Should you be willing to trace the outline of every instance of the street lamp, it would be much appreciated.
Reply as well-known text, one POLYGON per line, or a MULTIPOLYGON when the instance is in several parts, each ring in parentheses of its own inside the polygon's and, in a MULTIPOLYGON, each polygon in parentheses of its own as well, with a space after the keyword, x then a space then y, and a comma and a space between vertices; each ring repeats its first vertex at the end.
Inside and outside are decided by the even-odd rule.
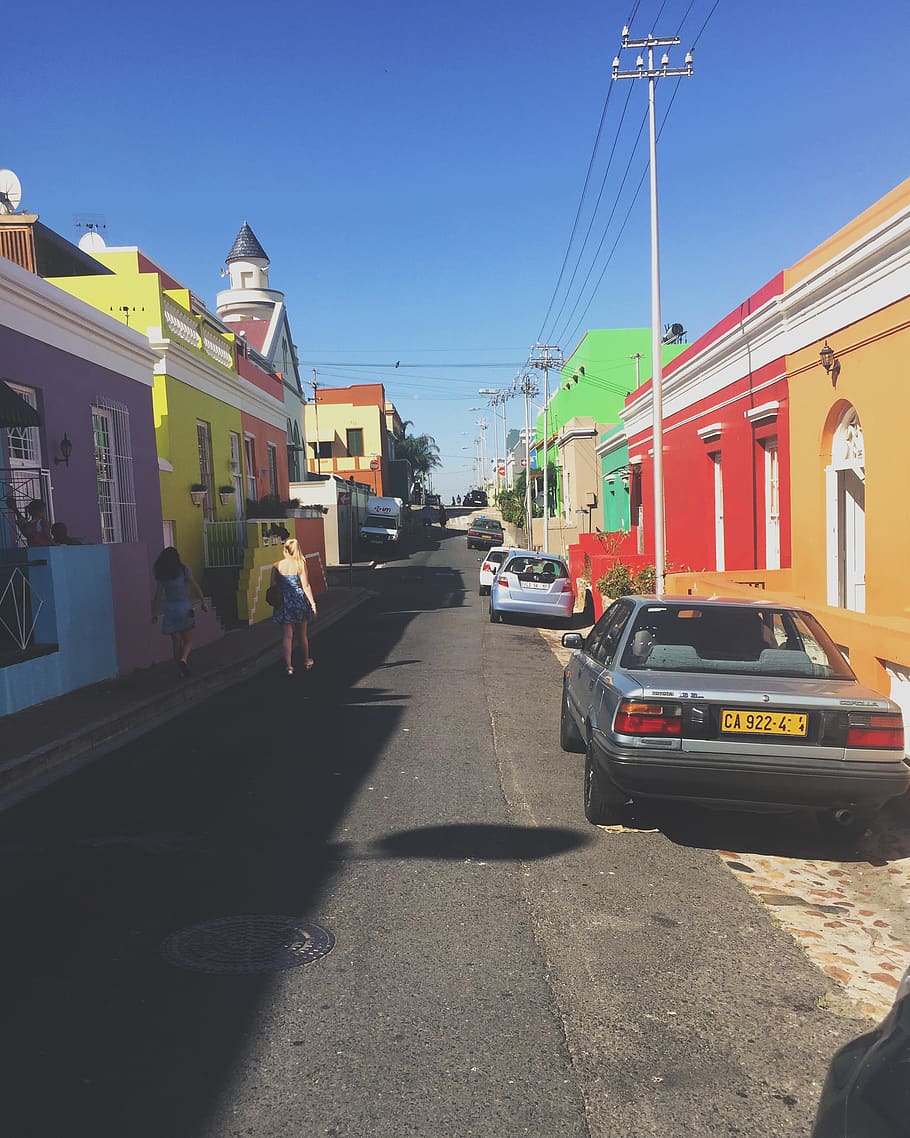
POLYGON ((654 66, 654 48, 680 44, 679 37, 655 37, 650 34, 643 40, 630 40, 628 26, 622 30, 621 49, 647 49, 647 68, 642 54, 637 55, 635 70, 621 71, 619 54, 613 61, 611 78, 647 79, 649 84, 651 238, 652 376, 652 400, 654 467, 654 516, 656 593, 664 592, 666 565, 665 537, 662 421, 662 343, 660 297, 659 245, 656 153, 655 78, 692 76, 693 59, 691 50, 685 57, 683 68, 670 68, 668 53, 664 52, 659 68, 654 66))

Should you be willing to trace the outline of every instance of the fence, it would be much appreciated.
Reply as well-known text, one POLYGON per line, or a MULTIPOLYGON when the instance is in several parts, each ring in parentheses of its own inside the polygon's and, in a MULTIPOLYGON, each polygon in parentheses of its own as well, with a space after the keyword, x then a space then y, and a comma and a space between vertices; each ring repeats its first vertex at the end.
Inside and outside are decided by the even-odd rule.
POLYGON ((244 519, 229 521, 216 521, 206 522, 204 528, 204 556, 206 568, 239 568, 243 566, 245 551, 247 547, 247 524, 244 519))
POLYGON ((8 504, 7 499, 11 499, 20 514, 24 514, 30 501, 40 499, 46 504, 49 524, 54 521, 53 501, 49 470, 37 467, 0 468, 0 549, 10 549, 26 546, 27 542, 17 523, 16 513, 8 504))

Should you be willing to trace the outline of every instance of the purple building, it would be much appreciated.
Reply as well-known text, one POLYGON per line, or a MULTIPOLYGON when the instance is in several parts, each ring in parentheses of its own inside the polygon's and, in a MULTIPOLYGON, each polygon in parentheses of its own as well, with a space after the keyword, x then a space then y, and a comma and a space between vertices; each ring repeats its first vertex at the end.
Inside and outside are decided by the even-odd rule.
POLYGON ((41 275, 108 273, 104 267, 29 216, 0 215, 0 454, 0 715, 168 657, 171 646, 150 621, 151 565, 162 545, 162 522, 152 402, 155 356, 145 337, 43 280, 41 275), (43 502, 49 523, 63 522, 77 545, 29 543, 23 530, 30 501, 43 502))

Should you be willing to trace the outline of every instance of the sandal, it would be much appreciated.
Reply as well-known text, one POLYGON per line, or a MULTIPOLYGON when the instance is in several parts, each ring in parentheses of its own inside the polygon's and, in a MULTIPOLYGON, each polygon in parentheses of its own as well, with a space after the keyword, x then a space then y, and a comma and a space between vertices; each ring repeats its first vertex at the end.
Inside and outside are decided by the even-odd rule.
POLYGON ((308 658, 305 662, 305 669, 310 670, 314 665, 314 660, 308 658))
POLYGON ((287 667, 286 670, 286 674, 289 676, 293 676, 294 672, 294 671, 293 667, 287 667))

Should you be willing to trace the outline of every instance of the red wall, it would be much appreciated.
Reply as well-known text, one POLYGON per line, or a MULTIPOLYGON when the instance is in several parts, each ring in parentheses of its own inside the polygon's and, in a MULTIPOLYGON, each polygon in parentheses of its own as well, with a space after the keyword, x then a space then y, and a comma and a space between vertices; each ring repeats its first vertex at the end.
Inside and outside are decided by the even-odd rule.
POLYGON ((274 427, 244 412, 241 412, 241 423, 244 434, 254 436, 254 457, 256 466, 257 492, 259 497, 269 493, 268 460, 267 446, 270 442, 276 446, 278 493, 280 499, 287 500, 289 493, 289 482, 287 456, 287 435, 285 430, 274 427))
MULTIPOLYGON (((668 567, 702 571, 716 568, 714 477, 713 453, 720 452, 722 466, 726 570, 759 568, 765 566, 764 440, 774 436, 778 438, 781 568, 791 565, 789 498, 789 442, 788 389, 783 357, 664 420, 664 490, 668 567), (754 426, 745 416, 746 410, 774 401, 780 402, 777 418, 754 426), (696 432, 714 423, 722 426, 719 437, 704 441, 696 432)), ((654 555, 653 516, 653 476, 652 435, 649 429, 629 439, 630 458, 640 457, 640 492, 644 509, 645 553, 651 561, 654 555)))

